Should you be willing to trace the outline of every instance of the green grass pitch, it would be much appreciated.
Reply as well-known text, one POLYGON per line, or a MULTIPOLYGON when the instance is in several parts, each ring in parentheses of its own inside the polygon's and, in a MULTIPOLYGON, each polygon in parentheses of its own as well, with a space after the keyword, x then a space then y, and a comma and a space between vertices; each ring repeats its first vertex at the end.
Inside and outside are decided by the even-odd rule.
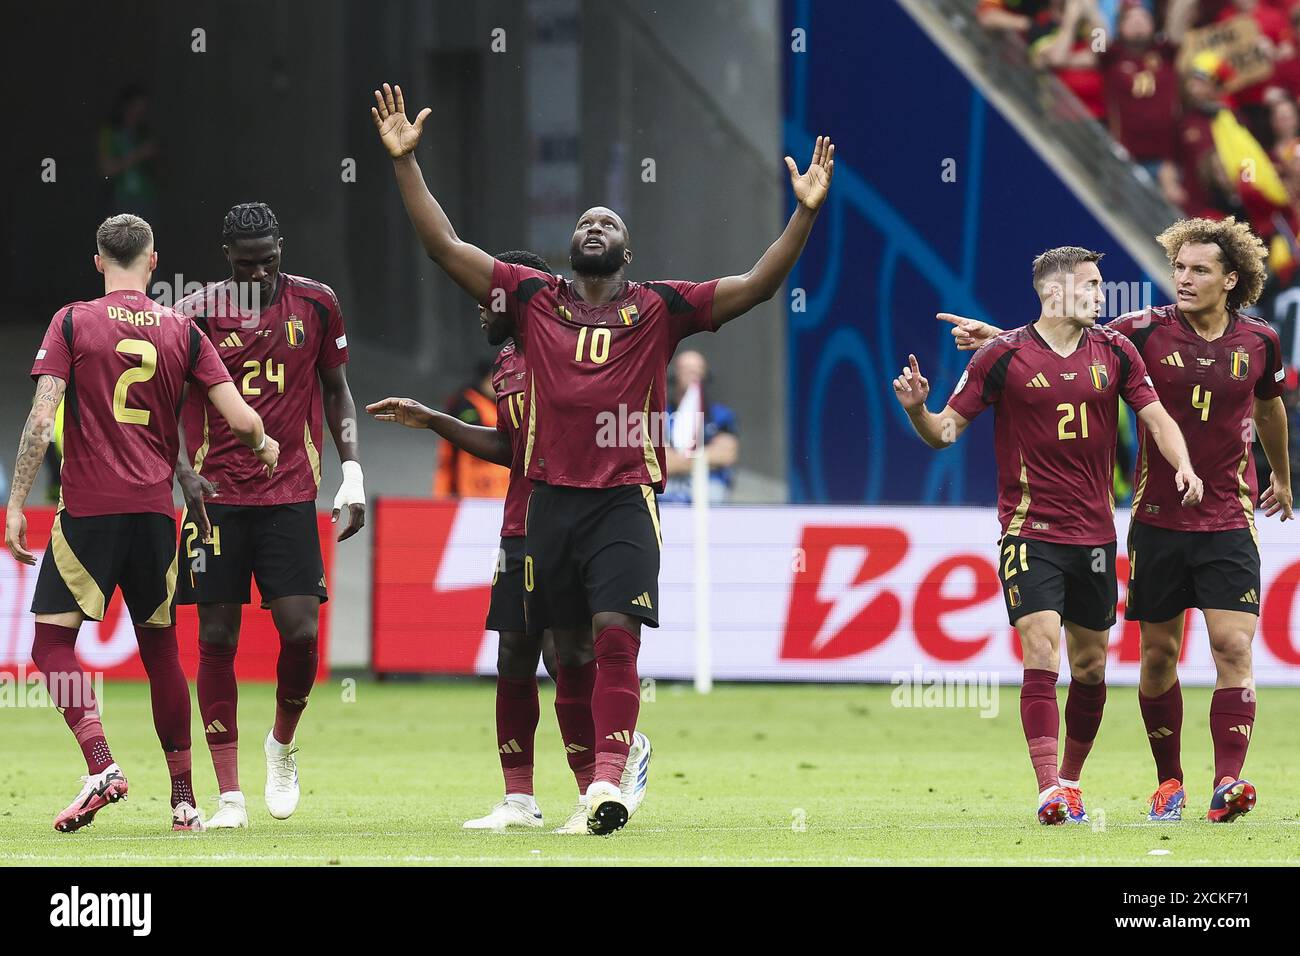
MULTIPOLYGON (((543 681, 536 789, 548 830, 498 833, 463 832, 461 821, 486 812, 499 797, 501 780, 494 747, 492 683, 478 680, 407 683, 358 682, 352 703, 336 678, 318 684, 299 732, 302 802, 291 820, 275 821, 264 811, 261 744, 273 710, 269 685, 241 687, 242 779, 252 826, 246 831, 171 833, 165 767, 154 736, 145 684, 126 682, 107 685, 104 721, 114 753, 130 779, 130 799, 100 812, 96 825, 69 836, 52 831, 52 817, 75 795, 81 759, 61 719, 52 709, 9 709, 1 715, 5 758, 0 764, 0 863, 86 865, 610 864, 1089 865, 1293 864, 1300 856, 1300 773, 1294 761, 1294 728, 1300 724, 1300 690, 1264 688, 1247 773, 1261 793, 1257 810, 1230 826, 1204 823, 1211 771, 1207 689, 1186 689, 1184 761, 1190 802, 1181 825, 1146 823, 1145 802, 1156 781, 1132 688, 1112 688, 1102 729, 1085 771, 1084 792, 1095 825, 1043 828, 1034 819, 1035 788, 1018 719, 1018 687, 1002 688, 998 717, 983 720, 975 710, 892 708, 889 686, 799 685, 721 685, 705 697, 682 685, 660 683, 640 718, 655 747, 647 801, 626 829, 606 839, 552 835, 573 806, 576 790, 563 756, 552 710, 553 686, 543 681)), ((205 816, 215 809, 215 783, 195 708, 195 782, 205 816)))

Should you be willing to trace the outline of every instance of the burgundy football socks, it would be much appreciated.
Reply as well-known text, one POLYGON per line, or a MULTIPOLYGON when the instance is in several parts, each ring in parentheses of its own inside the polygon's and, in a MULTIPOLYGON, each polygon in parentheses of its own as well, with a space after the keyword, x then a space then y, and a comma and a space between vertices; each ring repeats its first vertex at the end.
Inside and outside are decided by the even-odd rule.
POLYGON ((592 695, 596 678, 597 666, 594 660, 579 667, 557 666, 555 678, 556 687, 555 710, 569 765, 575 777, 580 794, 584 794, 594 778, 596 753, 594 724, 592 713, 592 695))
POLYGON ((1065 752, 1059 775, 1061 780, 1070 782, 1075 786, 1080 779, 1084 763, 1094 743, 1102 719, 1107 690, 1104 680, 1096 684, 1086 684, 1078 680, 1072 680, 1068 690, 1065 708, 1065 752))
POLYGON ((200 640, 197 688, 200 713, 220 792, 239 791, 237 750, 238 746, 237 711, 238 691, 234 666, 237 645, 206 642, 200 640))
POLYGON ((114 762, 104 734, 92 688, 76 657, 75 648, 77 629, 37 621, 35 625, 35 636, 31 653, 33 661, 44 677, 48 693, 53 703, 61 709, 67 726, 72 730, 85 758, 89 774, 94 775, 100 773, 114 762))
POLYGON ((1213 783, 1216 789, 1225 778, 1236 779, 1240 777, 1246 757, 1255 718, 1256 704, 1253 690, 1242 687, 1216 689, 1213 695, 1210 710, 1210 727, 1213 744, 1215 770, 1213 783))
POLYGON ((596 636, 594 644, 597 669, 591 700, 596 750, 594 781, 607 782, 618 786, 625 767, 639 710, 640 684, 636 665, 640 642, 635 635, 622 627, 607 627, 596 636))
POLYGON ((1060 718, 1056 690, 1057 672, 1038 669, 1025 669, 1023 679, 1020 708, 1022 724, 1040 793, 1059 786, 1058 759, 1059 726, 1060 718))
POLYGON ((296 728, 314 685, 319 659, 317 640, 288 641, 282 638, 277 666, 276 711, 272 734, 274 740, 286 746, 293 742, 296 728))
POLYGON ((155 729, 166 758, 171 778, 171 804, 174 808, 181 801, 195 807, 191 776, 191 705, 187 681, 179 661, 175 626, 156 628, 136 625, 135 631, 142 662, 148 676, 155 729))
POLYGON ((1168 779, 1184 780, 1180 757, 1183 714, 1183 702, 1180 683, 1176 680, 1166 692, 1154 697, 1148 697, 1139 692, 1140 707, 1151 750, 1156 766, 1157 782, 1162 783, 1168 779))
POLYGON ((533 774, 535 737, 540 711, 537 680, 535 676, 524 678, 497 677, 496 722, 498 750, 507 794, 533 794, 533 774))

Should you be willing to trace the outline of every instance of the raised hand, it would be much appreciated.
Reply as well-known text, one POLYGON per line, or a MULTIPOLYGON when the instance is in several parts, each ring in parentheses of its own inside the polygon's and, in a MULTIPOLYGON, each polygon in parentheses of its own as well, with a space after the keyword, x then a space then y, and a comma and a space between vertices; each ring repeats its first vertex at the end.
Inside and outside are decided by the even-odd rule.
POLYGON ((412 399, 404 398, 390 397, 366 406, 366 411, 373 416, 376 421, 393 422, 413 428, 428 429, 434 418, 433 411, 412 399))
POLYGON ((829 136, 818 136, 816 142, 811 162, 806 172, 801 174, 792 158, 786 155, 785 162, 790 173, 792 189, 799 203, 811 211, 816 211, 824 201, 829 189, 833 175, 835 147, 829 136))
POLYGON ((431 112, 431 108, 422 109, 413 124, 406 118, 404 100, 400 86, 392 87, 384 82, 382 94, 379 89, 374 91, 377 107, 371 107, 372 117, 382 142, 393 159, 402 157, 415 149, 422 133, 424 122, 431 112))
POLYGON ((909 354, 909 366, 904 367, 899 377, 893 380, 893 385, 896 397, 902 406, 909 411, 924 406, 929 394, 929 384, 927 379, 921 375, 915 354, 909 354))
POLYGON ((971 351, 976 350, 999 333, 999 329, 987 323, 952 313, 941 312, 936 315, 937 320, 949 322, 953 325, 951 331, 956 347, 961 351, 971 351))

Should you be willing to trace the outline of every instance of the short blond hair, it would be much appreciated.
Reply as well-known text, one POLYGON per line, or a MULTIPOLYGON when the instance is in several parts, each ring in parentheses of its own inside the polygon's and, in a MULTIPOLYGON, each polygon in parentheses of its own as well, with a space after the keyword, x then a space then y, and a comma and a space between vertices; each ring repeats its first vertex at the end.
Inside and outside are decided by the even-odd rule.
POLYGON ((107 218, 98 228, 96 234, 96 243, 100 256, 108 258, 123 266, 130 266, 153 245, 154 238, 150 224, 139 216, 128 214, 119 214, 107 218))

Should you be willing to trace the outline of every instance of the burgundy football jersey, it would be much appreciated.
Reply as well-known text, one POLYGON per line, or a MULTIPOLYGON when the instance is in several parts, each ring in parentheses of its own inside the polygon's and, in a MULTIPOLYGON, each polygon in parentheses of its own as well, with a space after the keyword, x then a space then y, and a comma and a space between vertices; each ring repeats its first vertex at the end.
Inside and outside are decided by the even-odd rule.
POLYGON ((522 537, 525 533, 525 519, 532 483, 524 472, 523 463, 525 444, 525 398, 527 370, 523 356, 511 341, 502 348, 495 361, 492 374, 492 386, 496 397, 497 409, 496 428, 509 437, 512 453, 509 484, 505 500, 501 537, 522 537))
POLYGON ((1031 324, 996 336, 977 351, 947 404, 969 421, 990 405, 995 407, 995 452, 999 489, 998 511, 1003 533, 1056 543, 1098 545, 1115 540, 1113 482, 1119 398, 1123 398, 1136 412, 1158 400, 1141 357, 1130 340, 1109 328, 1095 326, 1084 331, 1074 352, 1065 358, 1056 353, 1031 324))
POLYGON ((231 280, 211 285, 177 304, 206 333, 247 402, 260 414, 267 433, 280 442, 280 460, 275 474, 268 479, 256 457, 241 453, 244 448, 204 396, 191 391, 183 415, 187 451, 194 469, 217 486, 219 503, 234 505, 278 505, 315 500, 320 479, 323 411, 318 372, 347 363, 347 342, 341 311, 332 288, 309 279, 281 273, 271 300, 255 315, 239 308, 231 280))
MULTIPOLYGON (((187 317, 152 301, 143 292, 117 291, 92 301, 68 304, 53 316, 32 368, 31 376, 51 375, 66 381, 63 427, 62 506, 73 517, 150 512, 173 515, 172 476, 179 447, 178 422, 184 383, 191 382, 195 393, 205 396, 209 388, 231 379, 211 345, 187 317)), ((245 449, 244 455, 256 464, 256 458, 245 449)))
POLYGON ((714 329, 712 311, 716 280, 701 284, 680 281, 628 282, 617 300, 599 305, 585 303, 567 279, 496 260, 487 309, 505 312, 513 321, 516 341, 528 361, 529 385, 525 402, 528 426, 524 450, 524 471, 530 479, 557 485, 604 488, 647 483, 662 492, 665 472, 664 446, 667 435, 666 388, 667 366, 679 342, 688 335, 714 329))
POLYGON ((1122 316, 1108 325, 1131 339, 1145 361, 1160 400, 1184 435, 1194 470, 1204 483, 1204 498, 1196 508, 1183 507, 1173 480, 1173 469, 1159 453, 1147 430, 1140 427, 1132 510, 1134 520, 1173 530, 1208 531, 1253 527, 1258 482, 1252 456, 1254 399, 1270 400, 1282 394, 1284 374, 1279 337, 1272 326, 1239 313, 1231 313, 1225 333, 1214 341, 1206 341, 1190 326, 1175 305, 1167 305, 1122 316))

